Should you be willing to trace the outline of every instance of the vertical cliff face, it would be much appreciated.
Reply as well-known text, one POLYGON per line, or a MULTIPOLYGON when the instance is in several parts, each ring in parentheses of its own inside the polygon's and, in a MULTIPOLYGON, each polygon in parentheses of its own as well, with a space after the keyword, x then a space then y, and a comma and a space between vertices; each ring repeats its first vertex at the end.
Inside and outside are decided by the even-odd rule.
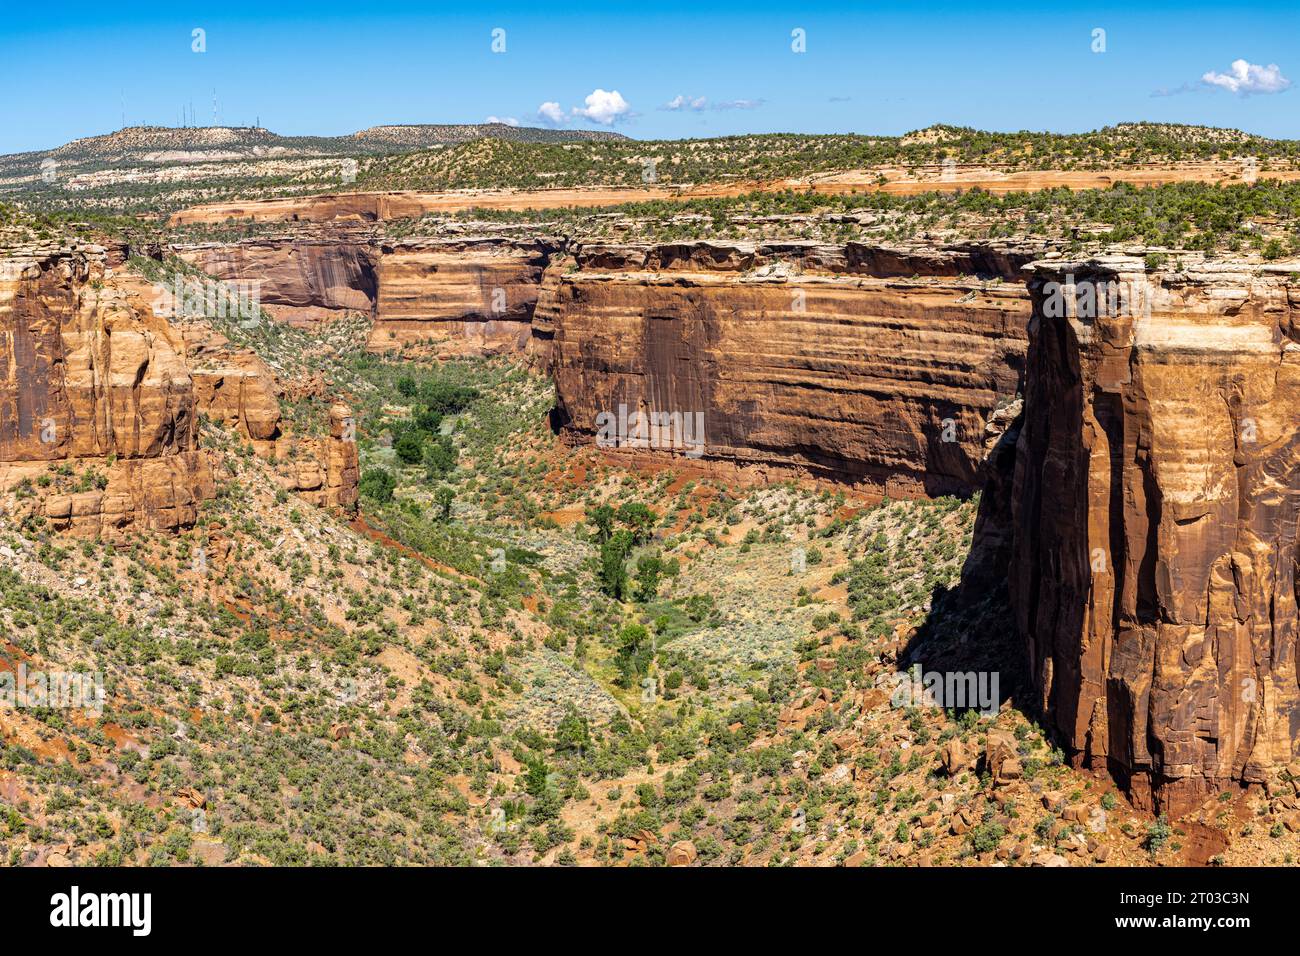
POLYGON ((969 492, 977 486, 987 418, 1018 391, 1029 305, 1022 281, 1010 281, 1029 255, 983 247, 907 252, 869 247, 790 243, 765 245, 688 243, 646 247, 591 246, 577 251, 574 264, 549 273, 534 325, 557 390, 557 421, 568 440, 612 445, 637 458, 674 456, 766 477, 800 475, 853 483, 864 490, 902 496, 969 492), (702 444, 693 450, 618 435, 622 421, 638 415, 695 417, 702 427, 702 444))
POLYGON ((309 329, 350 312, 362 313, 374 319, 369 347, 377 352, 417 347, 442 355, 512 354, 525 352, 530 339, 532 318, 546 268, 558 243, 549 239, 519 240, 491 237, 446 240, 420 239, 393 241, 341 237, 325 239, 287 239, 245 240, 238 243, 172 247, 176 254, 219 280, 255 284, 261 306, 276 319, 309 329))
POLYGON ((137 526, 169 528, 194 522, 199 501, 211 494, 212 482, 207 460, 197 445, 196 399, 179 337, 167 322, 140 308, 125 292, 103 282, 106 256, 100 247, 79 250, 17 250, 0 259, 0 489, 8 490, 45 471, 48 461, 75 461, 98 469, 97 487, 45 497, 42 512, 55 528, 71 527, 94 534, 137 526))
POLYGON ((255 282, 261 306, 273 317, 299 327, 313 328, 349 312, 372 313, 377 292, 376 253, 369 240, 270 239, 174 248, 177 255, 219 280, 255 282))
POLYGON ((233 348, 227 339, 205 324, 193 323, 183 329, 187 357, 199 406, 208 419, 236 430, 255 444, 272 442, 281 435, 281 415, 279 403, 279 390, 269 367, 251 350, 233 348))
POLYGON ((1038 265, 1029 284, 1033 302, 1025 403, 1011 503, 1014 538, 1010 586, 1040 706, 1081 764, 1106 769, 1129 785, 1137 801, 1179 814, 1231 781, 1256 782, 1290 760, 1300 716, 1295 657, 1300 487, 1300 292, 1282 272, 1209 264, 1183 273, 1146 277, 1140 260, 1115 259, 1038 265))
POLYGON ((272 464, 283 486, 317 505, 353 509, 357 495, 357 452, 351 411, 342 404, 330 408, 328 432, 316 438, 285 435, 279 407, 280 386, 271 370, 252 352, 236 348, 200 321, 177 326, 153 312, 154 289, 137 278, 113 273, 106 265, 115 258, 99 246, 75 250, 17 250, 0 257, 0 510, 37 517, 54 529, 114 538, 142 529, 169 530, 194 524, 202 501, 215 493, 208 454, 198 447, 198 414, 238 431, 272 464), (50 484, 50 463, 64 462, 64 472, 50 484))
POLYGON ((529 342, 534 309, 553 244, 545 240, 515 241, 487 238, 459 240, 415 240, 383 245, 378 270, 378 291, 370 349, 380 351, 411 346, 426 346, 442 354, 522 353, 529 342))

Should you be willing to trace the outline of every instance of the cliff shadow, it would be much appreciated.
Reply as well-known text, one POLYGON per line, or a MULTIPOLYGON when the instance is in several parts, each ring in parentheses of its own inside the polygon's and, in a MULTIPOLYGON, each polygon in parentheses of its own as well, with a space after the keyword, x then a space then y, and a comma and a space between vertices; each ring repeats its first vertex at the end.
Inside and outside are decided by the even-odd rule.
POLYGON ((959 581, 955 586, 936 586, 931 593, 930 612, 897 654, 897 667, 902 670, 918 664, 923 672, 997 674, 997 706, 1009 701, 1018 709, 1026 710, 1032 697, 1024 651, 1009 598, 1008 579, 1012 544, 1011 497, 1019 424, 1019 418, 1000 438, 984 464, 985 479, 970 546, 959 581))

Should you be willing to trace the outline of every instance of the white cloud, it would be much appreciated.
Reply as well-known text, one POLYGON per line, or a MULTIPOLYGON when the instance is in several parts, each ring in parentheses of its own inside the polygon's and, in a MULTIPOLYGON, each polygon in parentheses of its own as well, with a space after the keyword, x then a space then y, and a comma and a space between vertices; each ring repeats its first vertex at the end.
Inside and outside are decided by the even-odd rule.
POLYGON ((538 107, 537 114, 539 119, 545 123, 558 126, 564 123, 566 119, 565 113, 559 103, 554 101, 548 101, 543 103, 538 107))
POLYGON ((516 127, 520 125, 518 119, 513 117, 506 117, 488 116, 484 123, 493 124, 499 123, 509 126, 516 127))
POLYGON ((662 109, 671 111, 675 111, 687 109, 699 111, 706 108, 708 103, 707 98, 703 97, 689 97, 679 94, 663 106, 662 109))
POLYGON ((575 116, 581 116, 592 122, 604 125, 609 125, 627 117, 631 107, 618 91, 607 91, 598 88, 585 98, 585 107, 574 107, 572 111, 575 116))
POLYGON ((679 94, 660 108, 664 110, 673 111, 689 110, 694 111, 744 109, 756 109, 763 105, 764 101, 760 99, 740 99, 713 103, 706 96, 690 97, 679 94))
POLYGON ((1278 93, 1287 89, 1292 85, 1290 80, 1284 77, 1276 63, 1265 66, 1250 63, 1243 59, 1237 59, 1231 64, 1230 73, 1217 73, 1211 70, 1203 74, 1201 82, 1226 89, 1235 94, 1241 95, 1278 93))

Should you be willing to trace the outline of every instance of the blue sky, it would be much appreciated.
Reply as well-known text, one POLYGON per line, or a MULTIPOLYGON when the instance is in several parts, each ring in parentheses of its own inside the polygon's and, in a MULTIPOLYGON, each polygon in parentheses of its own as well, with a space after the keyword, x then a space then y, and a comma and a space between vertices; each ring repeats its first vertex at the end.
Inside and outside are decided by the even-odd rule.
POLYGON ((1267 135, 1300 138, 1300 88, 1281 88, 1300 79, 1300 3, 1086 3, 841 3, 710 0, 621 3, 357 3, 224 0, 220 3, 124 4, 11 4, 0 22, 0 153, 53 147, 75 137, 113 131, 125 122, 176 125, 192 102, 197 124, 211 124, 213 89, 222 125, 262 125, 281 134, 342 134, 380 123, 481 122, 491 115, 537 126, 541 104, 565 127, 617 130, 639 139, 772 131, 898 133, 940 122, 1002 130, 1076 131, 1141 119, 1237 127, 1267 135), (1238 60, 1277 72, 1248 70, 1244 87, 1236 83, 1231 64, 1238 60), (793 29, 805 30, 806 53, 791 51, 793 29), (193 29, 205 30, 206 53, 192 52, 193 29), (496 28, 505 30, 505 53, 491 51, 496 28), (1105 30, 1105 53, 1092 52, 1096 28, 1105 30), (590 116, 575 114, 598 89, 590 116), (1202 80, 1207 71, 1223 75, 1219 86, 1202 80))

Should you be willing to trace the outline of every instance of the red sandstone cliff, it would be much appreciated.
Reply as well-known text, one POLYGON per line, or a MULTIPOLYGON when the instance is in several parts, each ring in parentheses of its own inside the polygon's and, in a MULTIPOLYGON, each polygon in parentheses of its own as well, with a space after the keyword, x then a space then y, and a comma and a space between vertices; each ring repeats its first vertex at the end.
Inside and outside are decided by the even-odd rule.
MULTIPOLYGON (((902 496, 969 492, 977 487, 988 416, 1017 393, 1029 306, 1022 281, 1010 281, 1030 255, 1013 248, 978 246, 908 251, 856 245, 834 246, 794 242, 765 245, 678 243, 647 247, 590 246, 576 250, 575 266, 549 272, 533 326, 557 389, 557 421, 569 441, 598 441, 602 414, 702 414, 703 442, 698 461, 766 476, 801 475, 853 483, 864 490, 902 496)), ((674 455, 682 462, 694 456, 629 440, 619 449, 636 457, 674 455)))
POLYGON ((198 443, 198 414, 242 432, 264 458, 273 459, 282 484, 315 504, 351 509, 356 502, 357 454, 350 410, 338 404, 330 412, 330 432, 318 438, 297 438, 283 434, 279 404, 280 387, 270 369, 253 353, 235 348, 201 322, 175 326, 151 309, 154 289, 138 278, 114 273, 110 266, 122 257, 92 245, 84 248, 13 250, 0 259, 0 507, 16 515, 34 515, 55 528, 89 536, 119 537, 132 530, 185 528, 195 522, 201 502, 214 493, 210 461, 198 443), (64 462, 63 473, 49 483, 51 462, 64 462))
POLYGON ((1024 421, 1020 434, 1011 510, 1014 527, 1011 596, 1026 647, 1038 704, 1080 762, 1129 782, 1135 799, 1179 815, 1231 781, 1258 782, 1291 759, 1300 706, 1295 659, 1300 491, 1300 293, 1283 271, 1215 264, 1147 278, 1140 259, 1040 264, 1029 285, 1033 296, 1024 421), (1143 300, 1091 309, 1080 295, 1097 288, 1144 289, 1143 300), (1060 284, 1070 282, 1066 314, 1058 314, 1060 284))
POLYGON ((45 496, 41 512, 55 528, 70 527, 89 534, 116 533, 131 527, 172 528, 194 522, 199 502, 213 492, 207 457, 197 448, 197 403, 179 337, 166 321, 138 308, 124 292, 104 283, 105 250, 91 247, 80 250, 15 250, 0 260, 0 491, 28 484, 54 460, 94 469, 100 477, 82 490, 45 496))
POLYGON ((299 327, 311 328, 349 312, 373 313, 376 292, 376 252, 368 240, 328 239, 330 240, 294 239, 249 240, 237 243, 174 247, 176 254, 220 281, 245 280, 256 282, 261 307, 275 318, 299 327))
POLYGON ((335 239, 278 238, 171 248, 176 254, 219 280, 255 283, 262 307, 273 317, 307 329, 349 313, 363 313, 374 320, 369 346, 374 351, 417 348, 445 356, 520 353, 528 346, 533 311, 555 241, 543 239, 517 241, 495 237, 385 241, 339 237, 335 239))
MULTIPOLYGON (((1037 251, 1010 244, 899 248, 859 244, 679 242, 647 246, 588 245, 571 250, 560 240, 485 238, 385 242, 264 240, 180 249, 181 254, 222 278, 261 282, 264 304, 282 316, 320 314, 364 294, 372 304, 371 350, 416 349, 440 355, 527 353, 556 380, 557 424, 571 441, 595 441, 601 414, 665 413, 703 422, 703 442, 689 457, 705 467, 738 470, 758 478, 800 475, 851 482, 869 491, 901 495, 966 493, 978 486, 986 419, 1018 390, 1029 305, 1019 270, 1037 251)), ((662 458, 657 448, 632 448, 623 441, 620 452, 662 458)))
POLYGON ((521 353, 528 343, 533 312, 553 244, 547 240, 517 241, 485 238, 458 240, 413 240, 382 244, 379 258, 375 319, 369 346, 374 352, 409 346, 427 346, 443 354, 521 353))

